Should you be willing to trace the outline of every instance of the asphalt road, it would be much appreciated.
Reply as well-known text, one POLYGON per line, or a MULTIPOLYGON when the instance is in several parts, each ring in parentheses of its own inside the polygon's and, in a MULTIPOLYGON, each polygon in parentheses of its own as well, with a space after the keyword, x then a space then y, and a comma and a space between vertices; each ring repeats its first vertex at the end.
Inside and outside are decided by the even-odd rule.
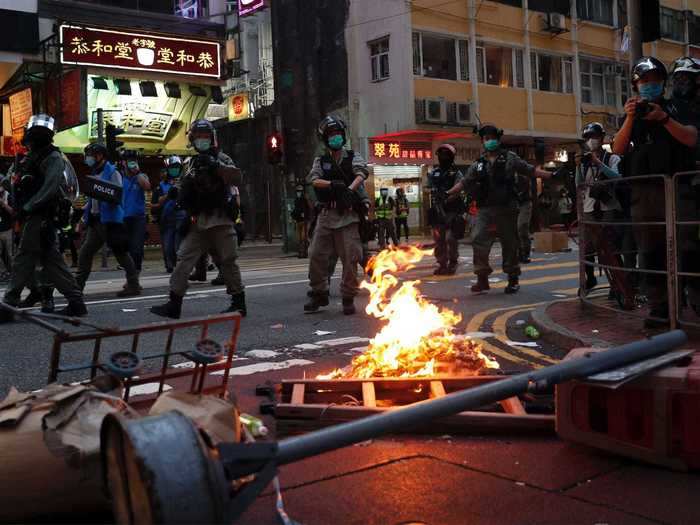
MULTIPOLYGON (((275 254, 241 259, 249 314, 243 321, 237 348, 233 374, 241 374, 311 365, 319 360, 343 367, 377 330, 378 322, 362 312, 354 316, 343 316, 341 309, 337 274, 333 280, 330 306, 315 314, 304 314, 303 309, 307 288, 307 261, 275 254)), ((535 254, 532 263, 523 267, 521 292, 511 297, 503 293, 506 277, 497 270, 491 277, 493 289, 487 294, 475 296, 468 290, 474 277, 471 271, 472 249, 465 244, 462 248, 458 275, 438 278, 432 275, 432 258, 427 258, 404 278, 421 278, 421 289, 426 297, 460 312, 464 318, 459 329, 468 332, 488 332, 485 348, 506 370, 545 365, 561 357, 564 352, 540 342, 538 347, 511 346, 508 341, 527 341, 524 332, 530 311, 539 303, 575 295, 578 280, 576 246, 572 252, 553 254, 535 254)), ((149 306, 166 301, 168 277, 156 264, 142 274, 143 296, 117 300, 114 294, 124 284, 122 271, 94 272, 86 290, 90 321, 101 325, 123 327, 163 321, 149 312, 149 306)), ((51 333, 25 321, 0 326, 0 397, 4 396, 10 386, 25 390, 41 388, 46 382, 52 339, 51 333)), ((226 308, 228 299, 223 288, 202 283, 192 285, 184 304, 183 318, 215 314, 226 308)), ((76 364, 90 360, 92 347, 77 344, 63 350, 62 363, 76 364)), ((156 336, 143 336, 139 343, 139 351, 146 354, 161 351, 166 339, 162 332, 156 336)), ((131 340, 122 338, 102 345, 103 355, 131 348, 131 340)), ((175 338, 175 349, 191 348, 197 337, 191 332, 175 338)), ((209 334, 215 339, 225 340, 226 333, 222 326, 209 334)), ((499 249, 496 245, 492 257, 494 268, 500 269, 499 249)), ((81 379, 77 373, 64 376, 63 381, 81 379)), ((363 295, 357 299, 358 306, 364 308, 367 298, 363 295)), ((70 331, 81 330, 64 325, 70 331)))

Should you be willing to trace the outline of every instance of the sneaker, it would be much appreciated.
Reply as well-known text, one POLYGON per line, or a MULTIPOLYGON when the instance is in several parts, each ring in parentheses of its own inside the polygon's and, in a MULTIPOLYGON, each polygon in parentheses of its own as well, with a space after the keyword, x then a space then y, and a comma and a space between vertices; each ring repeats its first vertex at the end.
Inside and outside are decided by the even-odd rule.
POLYGON ((488 280, 488 276, 484 275, 477 275, 477 282, 471 288, 471 293, 483 293, 490 290, 490 285, 488 280))

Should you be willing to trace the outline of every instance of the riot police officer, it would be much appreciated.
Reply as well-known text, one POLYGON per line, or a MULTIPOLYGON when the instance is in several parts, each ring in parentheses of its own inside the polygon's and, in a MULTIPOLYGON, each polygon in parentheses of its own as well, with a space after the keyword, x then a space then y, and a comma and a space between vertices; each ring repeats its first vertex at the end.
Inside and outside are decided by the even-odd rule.
POLYGON ((230 307, 224 312, 238 312, 244 317, 247 313, 244 289, 237 260, 237 242, 229 192, 230 185, 240 186, 242 182, 241 172, 227 155, 219 150, 215 128, 208 120, 200 119, 193 122, 188 134, 189 142, 198 153, 189 160, 179 193, 179 206, 188 212, 187 230, 177 254, 177 263, 170 280, 170 298, 166 304, 152 307, 151 311, 157 315, 173 318, 181 317, 182 304, 188 285, 188 277, 202 254, 208 251, 215 253, 220 261, 220 267, 231 301, 230 307))
POLYGON ((489 256, 493 240, 488 230, 490 224, 495 223, 502 250, 502 271, 508 275, 508 282, 504 293, 513 294, 520 290, 519 279, 520 272, 518 246, 517 221, 518 211, 516 174, 532 177, 551 178, 550 173, 529 164, 515 154, 503 148, 501 144, 502 130, 491 124, 483 124, 477 130, 485 151, 484 155, 471 165, 463 183, 466 190, 476 198, 478 211, 473 238, 474 269, 478 282, 472 286, 471 291, 475 293, 481 293, 490 289, 488 277, 493 271, 489 263, 489 256))
MULTIPOLYGON (((11 278, 4 297, 4 302, 12 306, 18 306, 22 289, 33 281, 36 265, 41 264, 48 279, 68 301, 68 305, 58 313, 70 316, 85 316, 87 311, 81 290, 58 249, 57 230, 70 216, 70 193, 78 188, 71 188, 66 172, 72 172, 60 150, 53 145, 54 119, 47 114, 37 114, 30 118, 27 125, 24 141, 30 151, 19 168, 20 174, 17 208, 23 224, 19 249, 14 261, 11 278)), ((0 319, 6 321, 11 320, 13 316, 6 311, 0 311, 0 319)))
MULTIPOLYGON (((625 104, 626 118, 613 143, 613 152, 618 155, 626 155, 625 166, 626 174, 631 176, 666 173, 672 174, 693 169, 698 132, 693 116, 686 107, 668 100, 663 96, 668 75, 666 68, 662 62, 652 57, 642 57, 635 64, 632 71, 632 87, 636 95, 629 98, 625 104)), ((631 186, 631 214, 633 222, 661 222, 665 221, 663 181, 658 179, 634 180, 631 186)), ((666 238, 664 226, 640 225, 634 231, 639 253, 640 267, 646 270, 666 270, 666 238)), ((667 322, 657 320, 668 318, 668 300, 664 275, 645 274, 647 300, 650 308, 650 318, 645 320, 645 326, 651 328, 667 326, 667 322)))
POLYGON ((359 224, 364 218, 365 210, 359 192, 368 175, 366 163, 354 150, 345 149, 347 127, 341 119, 334 116, 327 116, 319 124, 318 133, 326 148, 326 152, 315 159, 307 181, 312 185, 319 203, 318 217, 309 252, 310 262, 309 272, 310 300, 304 307, 305 312, 316 312, 320 307, 329 305, 329 259, 335 252, 343 265, 341 287, 343 314, 350 315, 355 314, 354 298, 358 292, 357 264, 362 260, 362 247, 359 224))
POLYGON ((458 197, 462 187, 463 174, 454 165, 456 150, 451 144, 442 144, 437 149, 435 154, 438 159, 438 164, 427 174, 427 186, 430 191, 429 223, 432 228, 432 232, 435 245, 434 252, 439 267, 434 271, 434 275, 452 275, 456 272, 458 261, 458 240, 463 237, 465 225, 463 217, 464 209, 464 200, 458 197))

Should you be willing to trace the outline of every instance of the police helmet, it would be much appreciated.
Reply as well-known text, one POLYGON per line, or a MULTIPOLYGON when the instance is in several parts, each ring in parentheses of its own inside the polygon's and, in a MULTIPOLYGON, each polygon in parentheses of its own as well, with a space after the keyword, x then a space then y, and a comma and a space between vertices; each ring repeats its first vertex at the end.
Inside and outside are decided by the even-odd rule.
POLYGON ((108 150, 104 144, 98 142, 90 143, 84 148, 84 155, 93 155, 98 153, 106 157, 108 156, 108 150))
POLYGON ((331 132, 340 131, 345 142, 346 138, 347 127, 344 121, 338 117, 333 115, 327 115, 320 123, 317 130, 320 138, 325 142, 326 142, 331 132))
POLYGON ((33 128, 43 128, 49 130, 51 134, 55 133, 55 122, 54 118, 46 114, 37 114, 30 117, 26 126, 27 131, 33 128))
POLYGON ((455 157, 456 153, 456 151, 453 145, 446 143, 441 145, 436 149, 436 155, 439 155, 441 151, 446 152, 453 158, 455 157))
POLYGON ((182 161, 180 157, 176 155, 172 155, 170 156, 165 158, 164 161, 165 167, 173 167, 177 165, 181 166, 182 165, 182 161))
POLYGON ((668 73, 666 67, 661 61, 653 57, 647 57, 649 56, 638 59, 633 67, 631 80, 634 88, 636 91, 638 81, 644 77, 644 76, 653 71, 657 71, 662 75, 664 82, 668 79, 668 73))
POLYGON ((124 160, 138 160, 140 156, 138 151, 136 150, 125 150, 121 152, 121 158, 124 160))
POLYGON ((487 135, 494 135, 500 138, 503 134, 503 130, 499 128, 493 124, 487 124, 483 124, 479 126, 475 129, 475 133, 477 133, 483 139, 487 135))
POLYGON ((191 125, 188 131, 188 139, 191 145, 193 142, 193 138, 195 133, 199 133, 204 132, 208 133, 211 137, 212 141, 212 147, 218 147, 217 135, 216 130, 213 125, 209 120, 205 119, 196 119, 191 125))
POLYGON ((604 126, 598 122, 592 122, 585 125, 582 131, 582 135, 584 139, 586 139, 594 135, 598 135, 605 136, 606 132, 604 126))
POLYGON ((670 74, 672 78, 676 73, 684 72, 692 74, 700 73, 700 65, 697 60, 690 57, 685 56, 679 58, 675 60, 672 66, 670 74))

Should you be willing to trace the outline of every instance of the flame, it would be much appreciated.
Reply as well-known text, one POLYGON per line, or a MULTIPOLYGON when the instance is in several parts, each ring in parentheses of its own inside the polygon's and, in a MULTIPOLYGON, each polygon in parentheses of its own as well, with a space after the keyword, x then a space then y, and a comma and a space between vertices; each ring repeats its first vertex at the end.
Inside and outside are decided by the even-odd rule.
POLYGON ((422 250, 414 246, 386 249, 369 260, 368 267, 371 271, 371 280, 362 282, 360 286, 369 291, 370 299, 365 311, 384 322, 382 328, 370 342, 367 351, 353 359, 350 366, 317 377, 321 379, 388 377, 425 377, 439 375, 441 366, 447 365, 452 369, 451 374, 468 375, 478 373, 481 368, 499 368, 498 363, 483 354, 478 343, 453 332, 462 319, 461 315, 447 308, 441 308, 423 298, 418 288, 421 280, 415 280, 400 282, 396 274, 410 270, 425 256, 433 254, 431 250, 422 250))

